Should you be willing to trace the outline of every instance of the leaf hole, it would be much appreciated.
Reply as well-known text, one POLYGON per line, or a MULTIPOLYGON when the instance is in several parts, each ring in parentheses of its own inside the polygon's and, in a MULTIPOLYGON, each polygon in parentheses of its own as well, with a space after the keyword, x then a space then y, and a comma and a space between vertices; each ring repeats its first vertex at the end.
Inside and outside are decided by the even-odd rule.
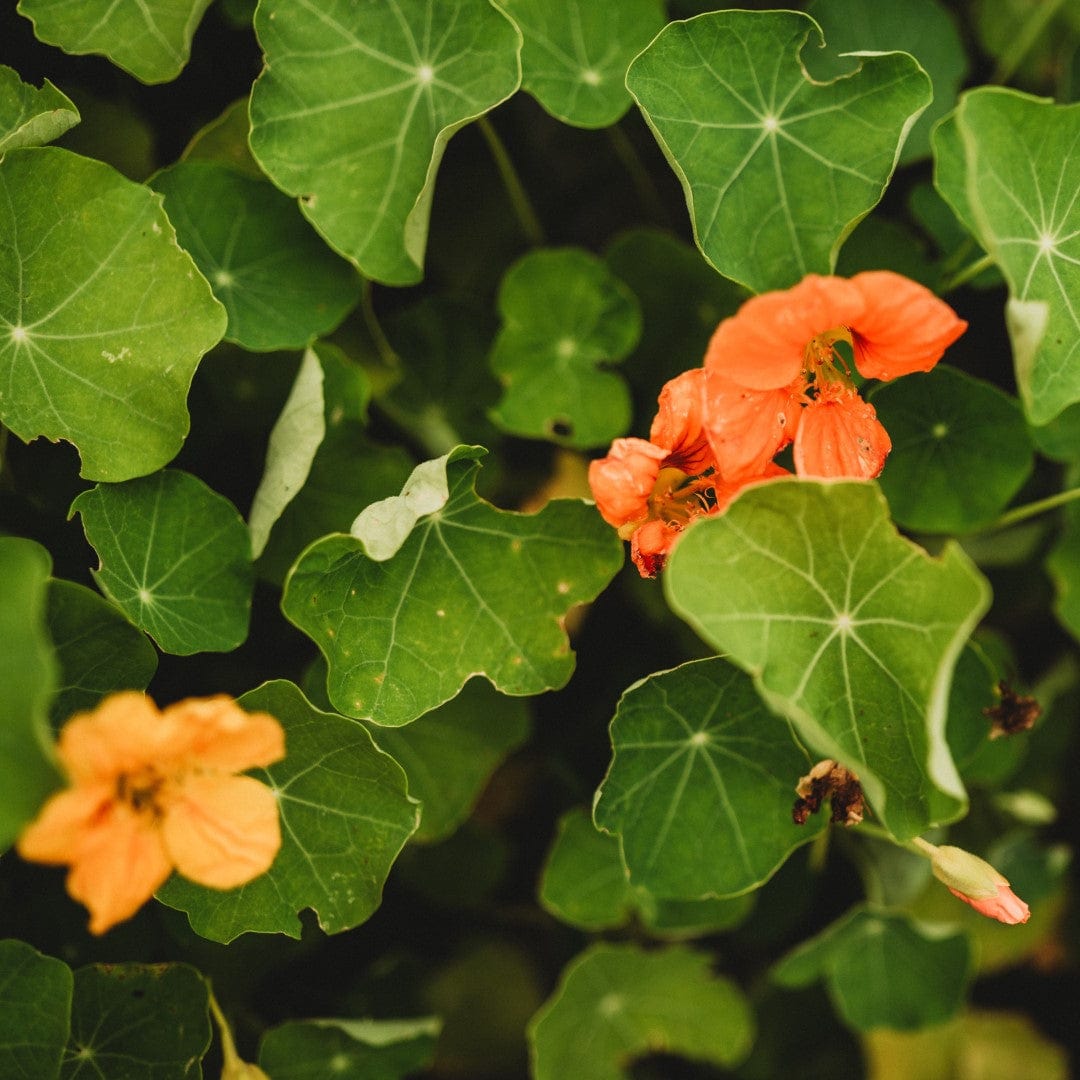
POLYGON ((574 426, 571 420, 566 417, 556 417, 548 420, 548 428, 550 433, 555 436, 561 438, 570 438, 574 433, 574 426))

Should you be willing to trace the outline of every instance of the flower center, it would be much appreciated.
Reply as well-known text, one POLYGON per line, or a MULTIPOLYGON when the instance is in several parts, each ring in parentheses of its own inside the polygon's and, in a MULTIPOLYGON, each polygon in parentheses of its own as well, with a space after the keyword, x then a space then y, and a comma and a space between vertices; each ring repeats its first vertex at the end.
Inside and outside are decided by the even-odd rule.
POLYGON ((714 470, 710 468, 698 476, 688 476, 680 470, 671 467, 660 470, 649 501, 650 519, 659 519, 672 526, 682 528, 694 517, 707 513, 716 504, 716 499, 712 477, 714 470))
POLYGON ((157 798, 166 780, 156 770, 149 766, 132 773, 121 773, 116 782, 116 799, 125 803, 137 813, 146 813, 158 818, 163 812, 157 798))
POLYGON ((813 381, 814 386, 818 391, 830 385, 838 385, 848 388, 854 388, 854 383, 848 362, 835 346, 841 341, 851 348, 853 341, 851 330, 843 325, 820 333, 810 340, 804 351, 804 375, 813 381))

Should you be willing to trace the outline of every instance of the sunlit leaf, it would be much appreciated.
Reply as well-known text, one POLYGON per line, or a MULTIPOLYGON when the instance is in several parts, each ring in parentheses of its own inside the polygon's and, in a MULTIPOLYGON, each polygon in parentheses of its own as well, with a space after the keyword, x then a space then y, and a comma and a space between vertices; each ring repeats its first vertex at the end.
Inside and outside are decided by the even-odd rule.
POLYGON ((719 11, 668 25, 628 69, 627 84, 685 190, 696 242, 718 271, 756 291, 790 286, 808 272, 830 273, 842 241, 880 198, 894 169, 905 131, 931 100, 930 80, 914 59, 903 52, 864 56, 856 72, 822 85, 809 79, 798 57, 817 25, 807 16, 792 11, 719 11))
POLYGON ((0 1076, 17 1080, 54 1080, 59 1074, 61 1058, 69 1037, 73 979, 71 970, 62 961, 43 955, 24 942, 4 939, 0 944, 0 1076))
POLYGON ((0 366, 0 420, 26 441, 40 435, 73 442, 82 456, 82 474, 93 480, 121 481, 159 469, 176 454, 188 430, 187 391, 199 359, 223 334, 226 316, 188 256, 178 245, 157 196, 126 180, 109 167, 57 148, 10 151, 0 162, 0 366))
POLYGON ((749 677, 720 658, 687 664, 638 683, 624 694, 610 728, 614 756, 593 808, 597 825, 619 836, 630 880, 658 896, 690 899, 739 894, 764 883, 795 848, 813 838, 827 822, 819 815, 800 828, 791 821, 796 785, 813 763, 794 739, 786 722, 773 716, 759 698, 749 677))
POLYGON ((883 497, 874 484, 848 481, 814 482, 783 479, 747 488, 722 516, 704 519, 687 530, 669 561, 665 583, 670 604, 708 641, 749 673, 768 704, 791 719, 799 735, 815 753, 840 760, 859 775, 880 821, 900 838, 916 835, 934 821, 953 819, 963 807, 965 796, 943 736, 951 672, 966 638, 989 603, 989 586, 961 550, 951 543, 936 560, 895 532, 883 497))
POLYGON ((252 589, 250 534, 232 504, 191 474, 176 470, 164 470, 149 476, 113 485, 98 485, 75 498, 70 512, 80 514, 86 535, 101 560, 93 576, 103 591, 135 625, 149 634, 164 651, 184 655, 204 651, 230 651, 247 637, 252 589))
POLYGON ((634 347, 640 334, 640 316, 634 295, 594 256, 579 249, 537 250, 517 262, 503 279, 498 302, 503 324, 490 356, 491 367, 504 387, 504 397, 490 413, 497 424, 512 433, 584 449, 605 444, 626 431, 630 416, 629 393, 623 380, 603 368, 621 361, 634 347))
POLYGON ((305 347, 316 337, 333 330, 360 298, 360 281, 352 267, 330 251, 302 216, 294 202, 267 182, 240 174, 228 166, 210 162, 183 162, 155 175, 151 185, 165 196, 165 209, 177 232, 178 241, 190 254, 229 314, 225 337, 249 350, 266 351, 305 347))
POLYGON ((400 496, 369 507, 353 525, 353 535, 330 535, 307 549, 288 578, 282 604, 285 615, 318 644, 329 664, 328 693, 338 711, 388 726, 403 725, 454 696, 471 676, 483 673, 502 693, 533 694, 565 684, 575 661, 562 623, 570 606, 593 599, 622 564, 621 546, 613 531, 585 503, 558 499, 533 516, 502 511, 479 499, 473 487, 483 449, 464 447, 417 468, 400 496))
POLYGON ((226 944, 244 932, 280 933, 300 938, 300 912, 311 907, 325 933, 336 933, 364 923, 378 907, 389 869, 418 822, 418 806, 406 794, 406 777, 395 761, 376 747, 363 724, 313 708, 292 683, 269 682, 238 699, 247 711, 267 711, 281 722, 286 734, 286 759, 252 774, 270 785, 278 795, 282 824, 282 846, 270 870, 246 885, 227 891, 209 890, 175 875, 157 894, 163 902, 187 912, 194 930, 203 936, 226 944))
POLYGON ((615 4, 586 0, 564 0, 556 5, 544 0, 503 0, 501 5, 523 32, 522 85, 550 114, 567 123, 586 128, 604 127, 615 123, 632 105, 624 84, 627 66, 664 25, 663 7, 659 0, 620 0, 615 4))
POLYGON ((529 1035, 534 1080, 562 1080, 575 1075, 596 1080, 622 1080, 630 1075, 625 1069, 634 1058, 658 1050, 720 1065, 733 1066, 748 1053, 752 1039, 753 1020, 742 994, 733 983, 712 973, 709 956, 678 947, 647 953, 633 946, 600 944, 577 957, 565 970, 559 987, 530 1024, 529 1035))
POLYGON ((411 284, 421 279, 435 175, 450 137, 512 94, 520 84, 520 33, 488 0, 384 0, 358 5, 346 0, 312 3, 308 0, 262 0, 254 24, 267 62, 251 96, 251 146, 257 160, 278 186, 301 199, 302 210, 333 248, 354 262, 366 276, 390 284, 411 284))
POLYGON ((50 142, 79 122, 79 111, 69 98, 46 79, 40 89, 24 83, 12 68, 0 64, 0 155, 17 148, 44 144, 50 142))
POLYGON ((17 10, 32 20, 37 38, 73 54, 101 54, 145 83, 161 83, 174 79, 188 62, 193 34, 212 0, 141 0, 137 3, 116 3, 111 0, 20 0, 17 10))
POLYGON ((0 852, 9 846, 25 822, 34 815, 47 794, 58 785, 60 778, 51 759, 47 710, 57 684, 57 665, 47 634, 45 622, 46 590, 52 562, 46 550, 30 540, 0 536, 0 643, 0 728, 0 774, 5 778, 0 789, 0 852))

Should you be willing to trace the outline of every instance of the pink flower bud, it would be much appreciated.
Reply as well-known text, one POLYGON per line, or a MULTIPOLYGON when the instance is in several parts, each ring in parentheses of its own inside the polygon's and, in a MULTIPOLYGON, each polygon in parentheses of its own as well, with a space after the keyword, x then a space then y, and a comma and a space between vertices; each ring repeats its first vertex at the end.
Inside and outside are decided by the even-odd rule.
POLYGON ((954 895, 984 915, 1010 925, 1027 922, 1030 915, 1029 906, 1013 893, 1006 878, 988 863, 963 849, 952 846, 935 846, 917 838, 916 843, 930 858, 934 876, 948 887, 954 895))

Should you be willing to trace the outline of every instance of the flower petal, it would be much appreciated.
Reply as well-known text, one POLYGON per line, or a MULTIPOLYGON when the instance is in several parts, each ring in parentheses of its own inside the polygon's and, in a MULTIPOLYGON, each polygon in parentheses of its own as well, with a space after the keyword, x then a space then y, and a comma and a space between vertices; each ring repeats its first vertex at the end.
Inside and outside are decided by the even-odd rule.
POLYGON ((714 465, 712 453, 702 428, 702 390, 705 373, 704 368, 695 368, 665 383, 658 400, 659 409, 650 429, 650 442, 668 449, 663 465, 676 468, 689 476, 698 475, 714 465))
MULTIPOLYGON (((273 716, 265 713, 247 713, 230 696, 220 695, 215 697, 185 699, 165 708, 162 713, 163 720, 172 732, 172 742, 168 748, 167 761, 180 766, 194 764, 200 768, 234 773, 257 767, 264 767, 285 757, 284 733, 280 724, 273 716)), ((166 769, 167 764, 159 762, 166 769)))
POLYGON ((855 365, 864 377, 888 380, 907 374, 931 370, 945 351, 965 330, 968 324, 957 316, 951 307, 922 285, 891 271, 868 271, 854 276, 850 281, 864 299, 864 313, 851 322, 855 365))
POLYGON ((16 849, 21 857, 27 860, 50 864, 68 864, 75 860, 82 846, 97 827, 109 818, 115 794, 114 786, 110 784, 95 784, 88 786, 65 789, 51 796, 43 805, 36 818, 26 826, 17 840, 16 849))
POLYGON ((252 777, 240 776, 190 777, 170 790, 170 799, 161 828, 165 848, 179 873, 199 884, 220 889, 229 889, 245 883, 269 869, 281 845, 278 802, 273 791, 252 777))
POLYGON ((982 915, 1010 925, 1026 923, 1030 916, 1029 906, 1012 891, 1007 881, 1002 881, 997 887, 996 893, 988 898, 974 898, 950 886, 949 890, 955 896, 971 906, 982 915))
POLYGON ((616 528, 645 518, 648 513, 648 498, 652 493, 662 462, 667 454, 667 450, 640 438, 623 438, 613 441, 608 456, 589 463, 589 482, 597 507, 605 521, 616 528))
POLYGON ((160 759, 169 746, 172 736, 169 727, 161 723, 161 716, 152 700, 142 693, 128 691, 109 695, 92 711, 75 714, 64 726, 58 740, 57 753, 74 784, 114 781, 123 772, 136 771, 160 759))
POLYGON ((873 406, 863 401, 856 391, 852 390, 820 396, 804 409, 794 441, 794 461, 796 473, 801 477, 844 477, 871 479, 879 475, 891 447, 891 441, 886 431, 877 419, 873 406))
POLYGON ((647 522, 633 533, 631 540, 631 557, 641 576, 647 578, 652 578, 662 569, 668 555, 673 548, 682 530, 661 520, 655 519, 647 522))

